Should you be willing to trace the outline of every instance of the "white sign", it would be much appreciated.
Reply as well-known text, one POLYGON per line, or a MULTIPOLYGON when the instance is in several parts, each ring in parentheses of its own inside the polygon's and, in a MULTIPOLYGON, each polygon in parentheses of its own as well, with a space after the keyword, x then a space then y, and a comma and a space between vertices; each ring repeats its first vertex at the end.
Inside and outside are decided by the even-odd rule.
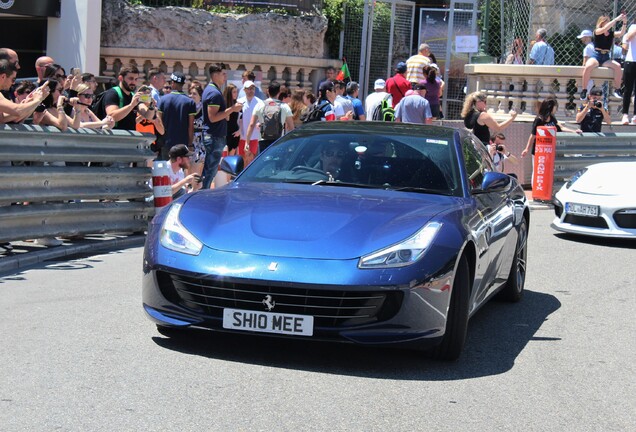
POLYGON ((459 52, 466 53, 474 53, 478 52, 479 48, 479 39, 477 35, 466 35, 462 36, 458 35, 455 42, 455 51, 459 53, 459 52))

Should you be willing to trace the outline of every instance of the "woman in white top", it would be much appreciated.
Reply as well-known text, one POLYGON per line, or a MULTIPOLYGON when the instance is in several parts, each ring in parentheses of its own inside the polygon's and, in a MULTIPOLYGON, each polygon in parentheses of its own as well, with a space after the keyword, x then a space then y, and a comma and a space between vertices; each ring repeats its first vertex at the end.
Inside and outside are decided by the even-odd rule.
POLYGON ((94 93, 90 85, 82 83, 77 86, 76 90, 78 94, 78 102, 75 106, 75 108, 78 112, 81 128, 104 129, 108 129, 113 127, 115 122, 111 116, 106 116, 102 121, 94 114, 90 108, 95 97, 94 93))
POLYGON ((524 57, 524 41, 520 38, 516 38, 513 42, 510 53, 505 60, 505 64, 525 64, 523 57, 524 57))

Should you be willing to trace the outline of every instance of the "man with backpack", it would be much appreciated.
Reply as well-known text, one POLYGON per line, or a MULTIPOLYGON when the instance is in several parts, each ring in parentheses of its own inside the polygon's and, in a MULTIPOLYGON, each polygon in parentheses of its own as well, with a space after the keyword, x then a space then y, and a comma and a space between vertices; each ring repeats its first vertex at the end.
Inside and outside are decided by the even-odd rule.
POLYGON ((97 117, 101 119, 108 115, 112 117, 116 123, 113 129, 136 130, 136 118, 137 110, 144 117, 150 120, 158 115, 156 109, 150 109, 140 101, 140 95, 134 93, 139 75, 137 67, 133 65, 129 65, 121 68, 118 77, 118 85, 104 92, 95 102, 93 111, 97 117))
POLYGON ((387 105, 390 109, 392 106, 392 96, 385 91, 386 85, 385 80, 380 78, 375 81, 374 86, 374 92, 368 95, 365 101, 365 111, 367 114, 367 120, 390 120, 385 118, 381 113, 382 109, 377 110, 378 106, 387 105))
POLYGON ((246 135, 247 137, 251 136, 258 122, 260 124, 261 138, 259 142, 259 153, 263 151, 271 144, 282 136, 284 131, 286 134, 294 129, 293 115, 289 106, 278 99, 281 85, 276 80, 269 83, 268 91, 269 97, 255 107, 246 135))

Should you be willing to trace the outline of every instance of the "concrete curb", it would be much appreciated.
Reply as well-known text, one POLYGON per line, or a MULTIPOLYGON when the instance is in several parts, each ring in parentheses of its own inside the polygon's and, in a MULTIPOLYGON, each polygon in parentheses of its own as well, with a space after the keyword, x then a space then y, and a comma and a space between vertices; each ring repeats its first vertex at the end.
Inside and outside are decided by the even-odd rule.
POLYGON ((101 252, 107 250, 118 250, 141 246, 144 244, 146 235, 135 235, 127 237, 81 244, 64 245, 57 247, 53 247, 21 254, 11 256, 7 256, 0 258, 0 275, 4 275, 13 273, 25 268, 45 261, 62 257, 75 255, 88 252, 93 253, 101 252))

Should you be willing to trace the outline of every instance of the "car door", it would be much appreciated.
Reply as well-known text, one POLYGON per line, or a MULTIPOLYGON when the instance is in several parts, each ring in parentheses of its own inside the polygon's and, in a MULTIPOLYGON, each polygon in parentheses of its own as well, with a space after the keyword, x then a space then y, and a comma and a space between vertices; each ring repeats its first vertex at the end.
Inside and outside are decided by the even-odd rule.
POLYGON ((481 187, 485 173, 494 171, 492 161, 483 143, 471 134, 464 137, 462 144, 471 200, 473 208, 470 226, 477 248, 477 262, 475 274, 475 288, 472 294, 471 310, 476 307, 488 297, 491 291, 498 286, 504 273, 501 268, 504 262, 511 263, 504 255, 508 253, 506 245, 510 242, 509 236, 513 227, 513 209, 512 202, 508 200, 506 192, 484 192, 481 187))

